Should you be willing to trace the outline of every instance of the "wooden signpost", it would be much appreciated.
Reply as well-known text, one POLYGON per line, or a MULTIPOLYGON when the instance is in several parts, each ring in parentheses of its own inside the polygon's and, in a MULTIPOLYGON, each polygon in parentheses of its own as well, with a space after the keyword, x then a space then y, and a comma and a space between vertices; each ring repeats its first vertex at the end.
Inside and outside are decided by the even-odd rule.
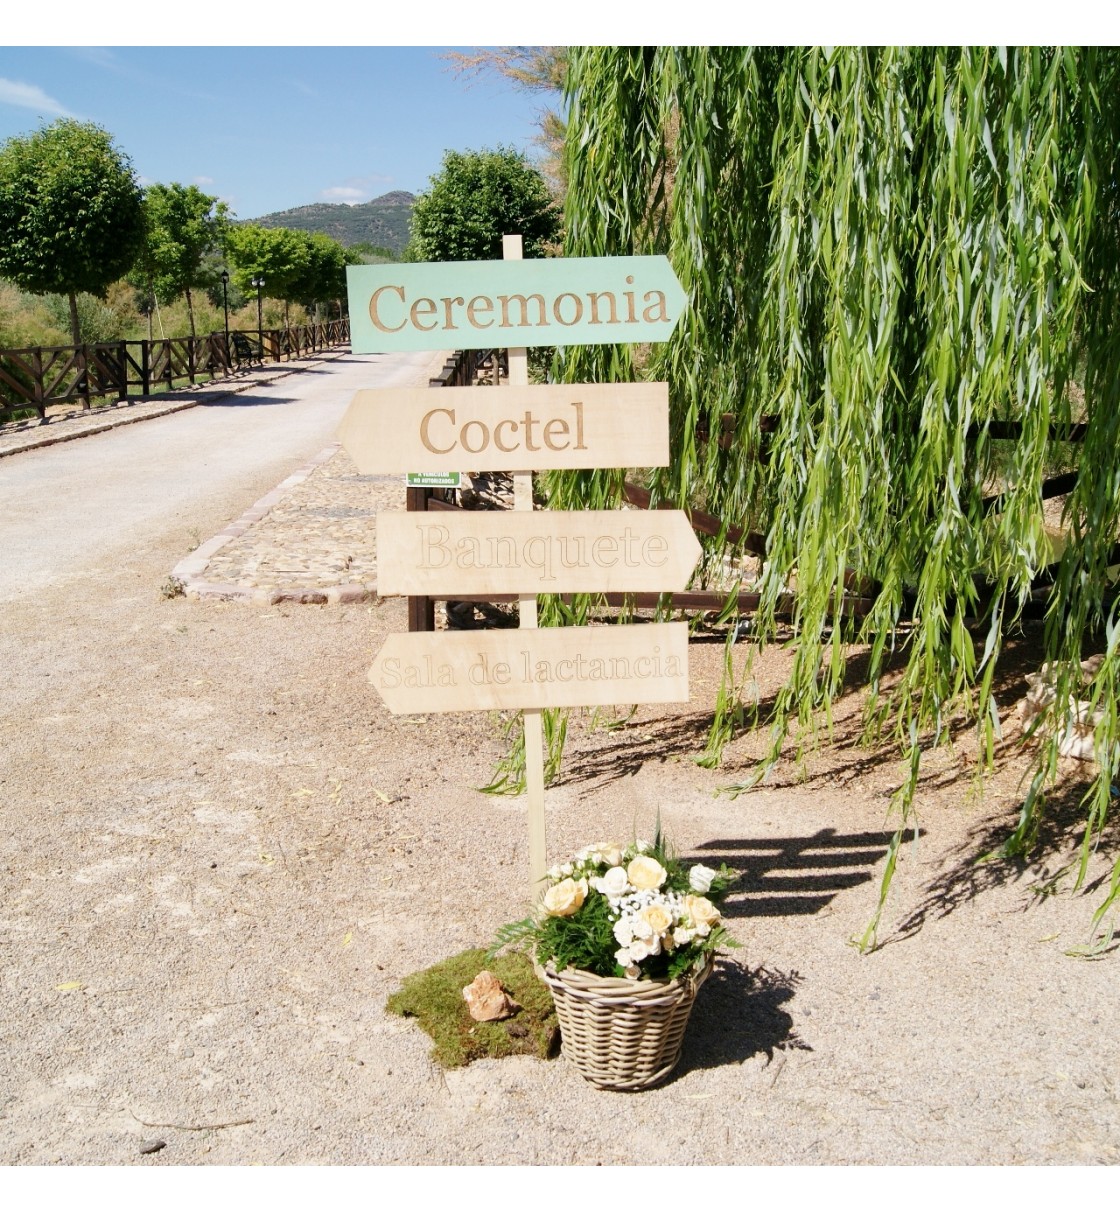
POLYGON ((683 293, 665 257, 559 259, 521 262, 521 237, 506 236, 503 261, 351 267, 347 269, 353 350, 360 353, 449 348, 489 348, 518 340, 508 351, 509 387, 499 390, 469 389, 358 391, 342 423, 340 437, 362 473, 457 472, 466 468, 513 472, 515 507, 511 513, 378 513, 378 588, 381 595, 500 592, 519 594, 519 630, 452 634, 416 633, 390 636, 375 658, 369 677, 392 713, 521 708, 524 720, 531 884, 535 890, 546 873, 542 714, 544 708, 687 701, 688 695, 687 626, 683 623, 536 630, 538 592, 671 591, 685 587, 701 551, 685 515, 679 511, 533 512, 532 470, 660 466, 668 463, 668 405, 666 384, 596 384, 529 386, 525 346, 665 340, 685 303, 683 293))

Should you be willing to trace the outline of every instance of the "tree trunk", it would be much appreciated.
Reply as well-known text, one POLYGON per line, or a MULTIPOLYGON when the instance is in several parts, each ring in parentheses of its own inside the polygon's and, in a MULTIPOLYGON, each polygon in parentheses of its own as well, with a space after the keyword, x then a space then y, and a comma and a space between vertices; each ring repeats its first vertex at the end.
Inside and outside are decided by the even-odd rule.
POLYGON ((76 386, 81 399, 83 409, 88 409, 90 405, 89 386, 86 371, 85 351, 81 341, 80 327, 76 299, 76 292, 70 290, 68 294, 71 324, 72 340, 75 347, 75 359, 78 375, 76 386))
POLYGON ((70 291, 68 295, 71 325, 72 339, 72 343, 76 346, 81 345, 81 340, 79 320, 76 299, 76 292, 70 291))
POLYGON ((190 287, 185 289, 185 298, 187 303, 189 324, 190 336, 193 342, 196 336, 195 319, 193 309, 193 302, 190 287))

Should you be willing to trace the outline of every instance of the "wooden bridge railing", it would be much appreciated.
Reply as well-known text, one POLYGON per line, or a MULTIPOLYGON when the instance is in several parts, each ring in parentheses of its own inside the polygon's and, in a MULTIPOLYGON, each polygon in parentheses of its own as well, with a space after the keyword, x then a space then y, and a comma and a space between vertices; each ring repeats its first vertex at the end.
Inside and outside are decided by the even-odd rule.
MULTIPOLYGON (((119 401, 179 385, 230 374, 238 364, 222 331, 191 337, 0 350, 0 421, 16 412, 33 410, 41 420, 48 405, 77 402, 88 408, 92 399, 105 398, 119 401)), ((349 320, 345 319, 245 333, 260 352, 262 359, 279 363, 350 343, 349 320)))

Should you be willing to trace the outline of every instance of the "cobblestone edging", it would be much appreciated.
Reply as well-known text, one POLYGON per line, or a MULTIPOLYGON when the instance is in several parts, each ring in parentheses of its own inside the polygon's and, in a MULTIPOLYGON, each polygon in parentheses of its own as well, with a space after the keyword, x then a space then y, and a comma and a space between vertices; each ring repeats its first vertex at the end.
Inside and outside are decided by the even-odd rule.
MULTIPOLYGON (((366 548, 366 558, 359 561, 359 570, 368 570, 360 579, 338 580, 354 560, 353 554, 338 555, 338 536, 323 537, 323 527, 314 525, 315 508, 308 508, 309 498, 321 497, 325 489, 333 499, 335 490, 319 483, 317 492, 298 492, 317 471, 327 467, 336 456, 344 463, 348 461, 339 443, 330 444, 245 511, 240 517, 177 564, 170 576, 186 595, 202 599, 240 601, 260 605, 281 603, 332 604, 367 601, 376 597, 373 508, 352 508, 343 545, 366 548), (294 581, 287 584, 263 583, 277 579, 272 567, 280 553, 285 564, 301 564, 294 581), (276 511, 270 531, 259 525, 276 511), (279 511, 286 504, 288 517, 279 511)), ((381 477, 361 477, 354 472, 348 478, 373 482, 381 477)), ((337 474, 319 477, 335 485, 341 477, 337 474)), ((341 466, 342 478, 351 469, 341 466)), ((398 491, 403 503, 403 487, 398 491)))

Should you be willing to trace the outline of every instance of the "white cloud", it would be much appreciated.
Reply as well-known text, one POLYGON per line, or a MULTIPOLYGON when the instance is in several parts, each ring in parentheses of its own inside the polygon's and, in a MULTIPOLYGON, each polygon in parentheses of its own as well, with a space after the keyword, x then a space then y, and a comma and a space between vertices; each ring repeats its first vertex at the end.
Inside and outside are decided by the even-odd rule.
POLYGON ((0 78, 0 104, 6 104, 34 110, 38 113, 64 117, 74 117, 71 111, 64 105, 43 91, 39 86, 0 78))
POLYGON ((204 175, 199 175, 192 178, 192 183, 198 186, 210 185, 214 184, 214 178, 204 175))
POLYGON ((348 186, 336 186, 325 189, 320 192, 320 197, 330 202, 340 202, 353 205, 368 199, 370 191, 348 186))

